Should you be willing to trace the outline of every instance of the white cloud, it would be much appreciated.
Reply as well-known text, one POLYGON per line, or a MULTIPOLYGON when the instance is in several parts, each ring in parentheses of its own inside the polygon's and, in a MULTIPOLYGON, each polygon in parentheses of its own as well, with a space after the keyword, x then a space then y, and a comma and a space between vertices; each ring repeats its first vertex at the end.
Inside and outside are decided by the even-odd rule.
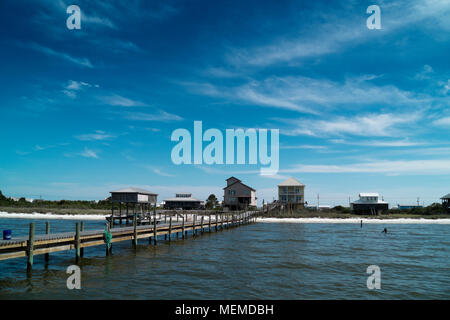
POLYGON ((155 173, 158 175, 166 177, 174 177, 175 175, 164 172, 157 168, 154 168, 153 171, 155 173))
POLYGON ((97 152, 89 149, 88 148, 84 148, 86 149, 81 153, 80 152, 80 156, 88 158, 93 158, 98 159, 99 157, 97 152))
POLYGON ((348 78, 342 83, 337 82, 326 79, 319 79, 299 76, 295 77, 269 77, 261 81, 252 80, 242 85, 235 87, 216 86, 210 83, 182 83, 191 91, 198 94, 225 99, 242 103, 258 105, 264 107, 279 108, 311 114, 320 114, 324 108, 333 108, 337 107, 354 108, 354 106, 377 104, 385 105, 388 101, 390 105, 403 106, 419 105, 431 101, 431 97, 418 95, 398 88, 392 85, 377 86, 371 81, 381 76, 369 75, 348 78))
POLYGON ((335 165, 305 165, 299 164, 290 169, 280 170, 281 172, 292 173, 373 173, 396 174, 400 175, 405 174, 450 174, 450 160, 409 160, 387 161, 381 160, 362 163, 335 165))
POLYGON ((64 90, 62 92, 67 96, 73 99, 77 97, 77 92, 81 91, 84 88, 90 88, 94 87, 97 88, 100 86, 96 84, 91 84, 81 81, 79 81, 69 80, 68 84, 64 86, 64 90))
POLYGON ((108 134, 103 131, 98 130, 94 132, 96 133, 77 135, 79 136, 75 136, 76 139, 83 141, 88 141, 103 140, 115 138, 115 136, 108 134))
POLYGON ((420 72, 416 74, 414 78, 418 80, 423 80, 430 79, 432 73, 433 75, 434 71, 432 67, 428 65, 424 65, 423 70, 420 72))
POLYGON ((89 59, 85 58, 77 58, 70 55, 62 52, 58 52, 50 48, 40 45, 36 43, 33 42, 27 45, 34 50, 38 51, 47 55, 57 57, 73 63, 84 67, 93 68, 93 66, 89 59))
MULTIPOLYGON (((234 65, 246 65, 264 67, 280 63, 290 63, 307 58, 315 58, 350 48, 373 39, 369 34, 370 31, 366 28, 364 19, 354 14, 355 10, 349 10, 347 14, 340 9, 337 13, 324 11, 318 20, 311 19, 309 28, 304 31, 300 29, 295 37, 280 37, 266 44, 249 49, 233 48, 226 55, 228 62, 234 65), (323 23, 324 17, 327 22, 323 23)), ((378 32, 384 34, 395 32, 409 26, 438 29, 436 34, 441 34, 442 29, 450 30, 450 25, 448 17, 450 10, 450 3, 446 0, 410 0, 408 1, 397 1, 393 3, 385 3, 381 4, 382 14, 382 29, 378 32)), ((361 8, 361 14, 363 9, 358 3, 358 8, 361 8)))
POLYGON ((173 114, 168 113, 162 110, 152 113, 132 112, 128 112, 125 116, 125 118, 129 120, 142 121, 159 121, 164 122, 179 121, 183 120, 180 116, 173 114))
POLYGON ((433 124, 439 126, 443 126, 449 128, 450 128, 450 117, 446 117, 433 121, 433 124))
POLYGON ((100 97, 100 100, 107 104, 114 106, 132 107, 141 106, 146 106, 146 104, 139 101, 130 99, 116 94, 112 94, 114 95, 111 95, 100 97))
POLYGON ((295 126, 290 129, 282 129, 280 133, 293 136, 300 135, 307 135, 321 137, 333 135, 375 136, 396 136, 401 132, 398 126, 400 125, 413 123, 420 118, 418 114, 411 113, 409 114, 394 114, 387 113, 383 114, 369 114, 362 116, 347 117, 337 116, 333 119, 329 120, 323 120, 299 119, 295 120, 287 119, 279 119, 295 126))
POLYGON ((352 141, 346 141, 342 139, 331 139, 330 141, 334 143, 341 144, 353 145, 373 147, 407 147, 423 145, 426 143, 419 142, 415 142, 408 140, 410 139, 394 140, 376 140, 356 141, 358 142, 352 141))

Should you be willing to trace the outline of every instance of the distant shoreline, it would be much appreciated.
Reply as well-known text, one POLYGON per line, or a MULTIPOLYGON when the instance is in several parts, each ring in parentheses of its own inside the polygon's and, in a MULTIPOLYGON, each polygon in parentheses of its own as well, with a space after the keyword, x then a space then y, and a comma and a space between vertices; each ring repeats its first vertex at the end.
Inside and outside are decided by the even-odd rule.
POLYGON ((450 224, 450 219, 447 214, 447 217, 435 218, 403 218, 398 217, 388 218, 381 218, 377 217, 369 218, 361 218, 354 217, 348 218, 328 218, 318 217, 296 218, 258 218, 256 222, 267 223, 345 223, 360 224, 362 220, 363 224, 450 224))
MULTIPOLYGON (((450 214, 420 215, 395 213, 395 214, 372 216, 360 216, 347 213, 332 212, 307 212, 303 211, 289 215, 281 215, 273 214, 262 218, 258 218, 258 222, 271 222, 276 223, 287 222, 296 223, 300 222, 309 223, 324 223, 328 222, 333 223, 360 223, 361 219, 365 223, 376 223, 377 221, 384 222, 392 221, 411 222, 443 221, 444 223, 448 220, 450 224, 450 214)), ((83 220, 103 220, 111 214, 110 210, 93 209, 49 208, 29 208, 7 207, 0 207, 0 218, 46 219, 83 220)), ((191 212, 186 211, 187 215, 191 212)))

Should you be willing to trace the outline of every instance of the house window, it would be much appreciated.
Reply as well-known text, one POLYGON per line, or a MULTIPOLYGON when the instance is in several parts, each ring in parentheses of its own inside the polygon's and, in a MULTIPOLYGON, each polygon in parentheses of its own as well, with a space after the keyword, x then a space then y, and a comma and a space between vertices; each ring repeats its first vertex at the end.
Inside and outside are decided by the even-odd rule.
POLYGON ((282 201, 286 201, 286 196, 284 195, 282 195, 281 198, 282 201))
POLYGON ((297 196, 296 198, 297 202, 301 202, 301 196, 297 196))
POLYGON ((298 188, 295 188, 295 193, 299 193, 300 192, 300 188, 296 187, 298 188))
POLYGON ((236 193, 236 191, 234 190, 228 190, 228 194, 231 195, 235 195, 236 193))

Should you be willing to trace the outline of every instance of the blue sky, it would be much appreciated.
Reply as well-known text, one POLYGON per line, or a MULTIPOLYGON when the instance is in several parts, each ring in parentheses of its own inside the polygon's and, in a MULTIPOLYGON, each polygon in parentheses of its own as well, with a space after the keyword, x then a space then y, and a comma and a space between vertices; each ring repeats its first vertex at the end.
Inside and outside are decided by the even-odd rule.
POLYGON ((276 185, 291 175, 306 184, 306 200, 315 205, 318 192, 322 204, 348 204, 349 197, 354 200, 359 192, 378 192, 393 205, 416 202, 417 196, 428 205, 450 191, 450 62, 450 3, 444 0, 374 1, 158 1, 5 1, 0 3, 0 87, 1 93, 0 112, 2 127, 0 131, 0 191, 9 196, 41 197, 48 199, 104 199, 111 190, 128 186, 142 187, 160 194, 159 200, 173 196, 174 192, 189 191, 202 200, 213 192, 221 199, 225 179, 233 174, 256 189, 259 201, 276 199, 276 185), (263 128, 280 130, 280 169, 277 176, 266 177, 259 175, 259 165, 173 165, 170 155, 175 143, 169 140, 174 129, 185 128, 192 132, 195 119, 203 121, 203 129, 263 128), (81 30, 68 30, 66 7, 76 3, 82 10, 81 30), (366 8, 373 3, 381 7, 381 30, 368 30, 366 8))

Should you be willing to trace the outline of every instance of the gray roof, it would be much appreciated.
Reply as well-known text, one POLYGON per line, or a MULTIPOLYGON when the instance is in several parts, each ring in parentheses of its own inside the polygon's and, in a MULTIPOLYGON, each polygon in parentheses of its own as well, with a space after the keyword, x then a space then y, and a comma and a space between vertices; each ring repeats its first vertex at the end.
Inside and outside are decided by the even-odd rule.
POLYGON ((224 190, 230 187, 235 185, 236 184, 240 184, 249 189, 253 191, 257 191, 256 190, 249 186, 241 182, 243 181, 240 180, 238 180, 229 185, 223 188, 224 190))
POLYGON ((177 202, 202 202, 204 201, 191 197, 174 197, 176 198, 171 198, 163 200, 166 202, 176 201, 177 202))
POLYGON ((278 186, 306 186, 294 178, 292 177, 288 179, 279 184, 278 186))
POLYGON ((158 195, 154 193, 144 189, 138 188, 130 187, 128 188, 121 189, 119 190, 109 192, 112 193, 136 193, 150 195, 158 195))
POLYGON ((442 199, 450 199, 450 193, 446 195, 441 198, 442 199))

